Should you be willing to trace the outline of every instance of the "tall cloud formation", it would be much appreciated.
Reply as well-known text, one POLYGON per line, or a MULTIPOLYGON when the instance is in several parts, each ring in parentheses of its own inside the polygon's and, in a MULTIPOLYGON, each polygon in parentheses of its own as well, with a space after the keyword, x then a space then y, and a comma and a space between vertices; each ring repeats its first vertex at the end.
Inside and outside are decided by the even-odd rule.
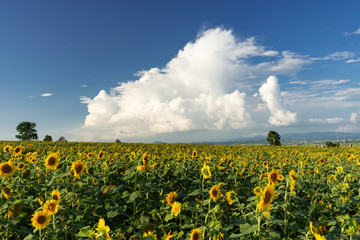
POLYGON ((278 79, 274 76, 270 76, 262 86, 260 87, 259 92, 262 99, 266 104, 272 115, 269 118, 269 123, 276 126, 280 126, 289 125, 296 122, 296 113, 293 113, 286 109, 285 105, 281 97, 280 86, 279 88, 278 79))
MULTIPOLYGON (((148 136, 153 134, 197 130, 209 130, 240 129, 251 125, 251 114, 246 104, 247 93, 251 93, 255 87, 260 85, 265 77, 274 74, 294 75, 306 64, 310 64, 309 60, 290 52, 284 52, 280 54, 276 51, 270 51, 261 46, 256 45, 254 37, 243 41, 237 41, 231 31, 220 28, 205 30, 198 37, 195 42, 189 42, 163 69, 155 68, 139 72, 139 79, 135 81, 122 82, 108 93, 102 89, 94 99, 82 97, 82 102, 87 104, 89 113, 86 118, 84 127, 87 131, 103 139, 112 139, 116 136, 125 137, 148 136), (264 60, 256 64, 251 64, 247 60, 253 56, 264 60)), ((262 86, 260 91, 271 112, 270 123, 277 125, 286 125, 295 122, 295 114, 285 110, 281 102, 280 90, 275 80, 268 80, 268 83, 262 86)))

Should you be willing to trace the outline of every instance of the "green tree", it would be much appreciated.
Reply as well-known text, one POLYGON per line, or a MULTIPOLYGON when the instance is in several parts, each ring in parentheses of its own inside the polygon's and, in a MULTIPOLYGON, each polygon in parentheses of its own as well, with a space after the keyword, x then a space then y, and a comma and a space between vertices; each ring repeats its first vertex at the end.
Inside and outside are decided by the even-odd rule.
POLYGON ((115 141, 116 143, 120 143, 122 142, 118 139, 116 139, 115 141))
POLYGON ((63 142, 67 142, 67 141, 64 136, 61 136, 58 140, 58 141, 63 142))
POLYGON ((339 147, 340 145, 340 143, 336 142, 338 143, 334 143, 330 141, 328 141, 324 144, 328 147, 339 147))
POLYGON ((276 132, 272 130, 271 131, 270 130, 266 139, 270 144, 272 146, 281 146, 280 138, 281 138, 279 134, 276 132))
POLYGON ((53 140, 51 136, 50 135, 46 135, 43 140, 44 141, 52 141, 53 140))
POLYGON ((36 128, 36 123, 32 122, 25 121, 20 123, 19 123, 16 128, 19 134, 15 136, 17 138, 23 141, 32 140, 37 140, 38 138, 37 132, 35 128, 36 128))

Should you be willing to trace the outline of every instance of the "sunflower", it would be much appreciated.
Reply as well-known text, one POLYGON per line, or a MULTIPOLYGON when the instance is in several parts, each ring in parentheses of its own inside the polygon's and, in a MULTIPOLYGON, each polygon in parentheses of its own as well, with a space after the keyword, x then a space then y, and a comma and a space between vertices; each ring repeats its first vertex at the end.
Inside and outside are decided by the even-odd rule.
POLYGON ((261 193, 262 190, 261 187, 257 186, 258 187, 255 187, 253 191, 255 195, 256 194, 257 195, 261 193))
POLYGON ((32 224, 32 225, 35 229, 39 230, 43 229, 47 227, 50 221, 50 215, 45 211, 36 211, 33 215, 32 220, 31 218, 32 224))
POLYGON ((137 167, 137 171, 145 171, 146 170, 146 166, 144 165, 138 165, 137 167))
POLYGON ((104 157, 105 156, 105 152, 104 151, 100 151, 98 155, 99 160, 100 159, 104 157))
POLYGON ((22 162, 20 162, 17 167, 18 170, 23 170, 25 168, 25 164, 22 162))
POLYGON ((22 210, 22 208, 23 204, 21 203, 16 203, 14 204, 10 207, 10 208, 8 212, 8 218, 15 218, 19 216, 22 210))
POLYGON ((17 146, 13 151, 13 155, 16 156, 20 156, 21 155, 23 151, 23 147, 20 145, 21 146, 17 146))
POLYGON ((291 180, 296 180, 295 172, 296 171, 292 170, 289 172, 289 176, 291 180))
POLYGON ((79 179, 81 174, 84 170, 86 166, 83 162, 79 161, 75 162, 73 162, 72 165, 71 170, 75 171, 74 172, 74 177, 78 179, 79 179))
POLYGON ((205 162, 204 165, 201 170, 201 172, 203 175, 204 179, 212 178, 211 177, 211 173, 210 168, 205 162))
POLYGON ((31 171, 28 169, 27 169, 23 171, 22 174, 22 178, 26 179, 30 177, 31 171))
POLYGON ((10 186, 7 186, 3 188, 2 193, 6 199, 9 199, 13 192, 13 191, 10 186))
POLYGON ((164 240, 172 240, 170 239, 174 237, 174 235, 171 235, 171 229, 167 234, 164 240))
POLYGON ((236 192, 232 190, 226 193, 226 200, 230 206, 231 205, 233 204, 233 200, 232 197, 235 193, 236 192))
POLYGON ((48 169, 55 170, 57 169, 59 162, 59 154, 57 153, 53 153, 49 154, 45 160, 45 165, 48 169))
POLYGON ((88 152, 86 156, 88 157, 86 158, 91 158, 95 155, 91 152, 90 152, 89 153, 88 152))
POLYGON ((295 186, 296 182, 295 180, 291 180, 290 183, 290 191, 294 191, 295 190, 295 186))
POLYGON ((193 229, 191 232, 190 236, 190 240, 200 240, 202 238, 202 234, 200 230, 198 229, 193 229))
POLYGON ((151 237, 151 239, 156 240, 158 239, 156 234, 153 233, 153 231, 147 231, 149 232, 145 232, 143 235, 143 237, 151 237))
POLYGON ((260 202, 258 203, 258 207, 260 210, 264 210, 265 209, 269 211, 271 208, 271 202, 272 202, 275 191, 274 190, 274 186, 270 184, 264 188, 260 202))
POLYGON ((58 190, 54 189, 51 193, 51 198, 52 200, 58 202, 58 204, 61 200, 60 193, 58 190))
POLYGON ((144 166, 148 166, 149 162, 148 163, 150 155, 146 153, 144 153, 142 157, 142 162, 144 166))
POLYGON ((181 203, 177 202, 174 202, 173 206, 172 204, 171 214, 176 217, 181 211, 181 203))
POLYGON ((278 184, 278 180, 280 180, 280 181, 284 179, 284 178, 280 173, 279 175, 279 170, 273 170, 272 172, 268 173, 268 181, 272 183, 273 185, 277 185, 278 184))
POLYGON ((9 161, 4 163, 0 164, 0 175, 4 177, 8 177, 14 174, 14 173, 16 169, 12 164, 10 160, 9 161))
POLYGON ((46 202, 43 208, 44 208, 44 209, 50 216, 53 215, 58 212, 59 202, 52 200, 48 201, 46 201, 46 202))
POLYGON ((220 190, 217 185, 215 185, 210 189, 209 193, 212 200, 215 201, 219 199, 221 194, 220 191, 220 190))
POLYGON ((317 232, 317 230, 313 225, 311 221, 310 222, 309 226, 310 224, 310 230, 312 234, 318 233, 317 232))
POLYGON ((96 185, 98 184, 98 182, 96 178, 93 178, 93 184, 96 185))
POLYGON ((105 194, 112 189, 116 187, 116 185, 111 185, 107 187, 103 190, 103 194, 105 194))
POLYGON ((167 202, 169 206, 173 206, 174 203, 178 195, 176 192, 171 192, 167 194, 166 199, 167 202))
POLYGON ((6 153, 8 152, 9 153, 13 150, 11 146, 10 145, 6 145, 3 149, 3 152, 6 153))
POLYGON ((96 230, 99 233, 96 235, 102 234, 100 233, 105 234, 107 240, 108 239, 112 239, 109 234, 110 230, 109 226, 107 225, 105 225, 105 221, 104 218, 100 218, 96 230))

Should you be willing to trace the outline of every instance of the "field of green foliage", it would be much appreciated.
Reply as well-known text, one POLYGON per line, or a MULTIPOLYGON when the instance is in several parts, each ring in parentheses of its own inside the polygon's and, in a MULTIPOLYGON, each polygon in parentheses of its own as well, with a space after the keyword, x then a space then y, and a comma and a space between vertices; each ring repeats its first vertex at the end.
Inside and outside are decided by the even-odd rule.
POLYGON ((167 144, 93 143, 27 141, 0 141, 0 175, 1 187, 0 210, 0 236, 4 239, 176 239, 212 239, 360 239, 360 147, 277 146, 242 146, 167 144))

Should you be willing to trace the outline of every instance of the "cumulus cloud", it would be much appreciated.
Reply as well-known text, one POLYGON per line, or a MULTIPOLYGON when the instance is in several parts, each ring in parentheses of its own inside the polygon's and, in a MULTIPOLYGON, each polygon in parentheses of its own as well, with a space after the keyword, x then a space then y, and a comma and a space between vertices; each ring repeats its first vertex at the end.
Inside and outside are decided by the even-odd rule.
POLYGON ((330 124, 334 124, 344 121, 344 119, 342 118, 331 118, 321 119, 317 118, 314 118, 307 120, 312 123, 330 124))
POLYGON ((278 83, 278 79, 274 76, 270 76, 262 86, 260 87, 259 92, 262 99, 266 104, 271 113, 271 115, 268 120, 270 124, 272 124, 276 126, 280 126, 289 125, 296 122, 296 113, 291 112, 286 109, 286 105, 283 101, 281 95, 280 88, 278 83))
MULTIPOLYGON (((305 57, 287 51, 280 53, 273 50, 268 50, 263 46, 257 45, 253 37, 240 42, 229 29, 216 28, 204 31, 197 37, 196 41, 187 43, 174 58, 170 60, 164 68, 153 68, 149 70, 140 71, 137 75, 139 79, 134 81, 122 82, 108 92, 101 90, 95 98, 81 97, 81 101, 87 105, 89 113, 86 118, 84 128, 89 135, 97 135, 101 138, 127 137, 144 136, 160 133, 200 130, 240 129, 248 126, 252 123, 251 114, 246 102, 247 94, 253 94, 252 89, 260 84, 266 76, 273 74, 287 75, 292 76, 302 69, 304 65, 312 62, 305 57), (249 61, 255 56, 257 61, 249 61)), ((280 96, 280 89, 276 88, 266 91, 268 84, 263 87, 263 96, 266 100, 272 114, 271 123, 278 125, 287 125, 295 121, 297 115, 286 110, 280 96), (276 98, 268 101, 269 94, 276 98)))
POLYGON ((41 94, 40 96, 45 97, 53 96, 53 93, 43 93, 45 94, 41 94))

